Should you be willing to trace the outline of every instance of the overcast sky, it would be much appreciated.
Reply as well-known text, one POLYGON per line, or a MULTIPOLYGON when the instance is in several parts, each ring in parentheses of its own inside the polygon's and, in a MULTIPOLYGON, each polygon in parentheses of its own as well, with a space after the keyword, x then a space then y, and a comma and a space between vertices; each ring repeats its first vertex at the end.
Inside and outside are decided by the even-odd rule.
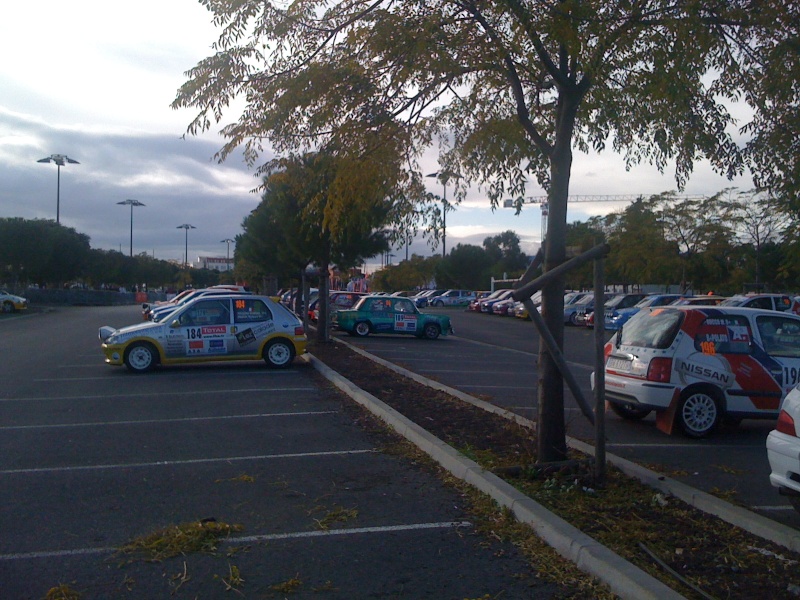
MULTIPOLYGON (((130 198, 146 204, 133 211, 133 252, 154 254, 157 258, 183 260, 186 231, 177 227, 187 222, 197 228, 188 232, 189 256, 225 256, 227 247, 223 240, 240 234, 242 220, 258 203, 259 197, 250 191, 259 183, 238 155, 220 165, 212 158, 223 142, 213 131, 202 136, 181 139, 194 112, 172 110, 169 106, 189 69, 209 54, 218 34, 207 11, 195 0, 141 0, 134 2, 40 0, 36 2, 6 2, 0 24, 0 168, 0 217, 56 218, 57 166, 36 161, 52 154, 64 154, 81 163, 60 168, 60 223, 88 235, 94 248, 129 251, 131 208, 115 204, 130 198)), ((485 237, 510 229, 518 233, 529 253, 540 240, 540 208, 529 204, 519 217, 510 209, 491 211, 484 193, 476 187, 447 218, 447 250, 460 242, 480 245, 485 237)), ((574 155, 571 195, 648 195, 676 189, 671 173, 661 176, 654 168, 642 167, 626 173, 621 158, 608 152, 600 156, 574 155)), ((712 173, 709 167, 699 164, 685 194, 713 194, 730 185, 750 189, 749 177, 731 183, 712 173)), ((571 203, 568 215, 570 223, 625 207, 618 203, 571 203)), ((429 151, 423 173, 438 170, 434 151, 429 151)), ((425 255, 436 253, 423 243, 412 245, 412 251, 425 255)), ((442 186, 430 178, 429 191, 442 195, 442 186)), ((405 257, 405 248, 397 248, 394 263, 405 257)), ((532 197, 545 193, 533 188, 532 197)))

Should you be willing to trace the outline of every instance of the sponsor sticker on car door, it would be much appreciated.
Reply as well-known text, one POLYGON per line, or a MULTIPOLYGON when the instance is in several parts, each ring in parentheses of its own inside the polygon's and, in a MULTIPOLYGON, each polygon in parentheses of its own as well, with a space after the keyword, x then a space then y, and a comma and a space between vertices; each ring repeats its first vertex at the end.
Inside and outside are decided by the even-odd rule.
POLYGON ((259 299, 236 299, 234 303, 234 318, 235 326, 231 344, 232 348, 231 352, 238 354, 254 354, 258 352, 260 347, 260 341, 275 331, 275 326, 272 313, 267 305, 259 299))

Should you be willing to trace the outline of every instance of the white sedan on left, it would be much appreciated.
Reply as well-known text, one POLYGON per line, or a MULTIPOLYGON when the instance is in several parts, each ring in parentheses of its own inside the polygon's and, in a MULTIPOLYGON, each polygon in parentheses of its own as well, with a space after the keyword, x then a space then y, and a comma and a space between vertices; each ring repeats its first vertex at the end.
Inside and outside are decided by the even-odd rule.
POLYGON ((771 470, 770 479, 772 486, 778 488, 779 492, 787 497, 795 509, 800 513, 800 436, 800 390, 798 385, 786 397, 780 412, 775 430, 770 433, 767 439, 767 453, 771 470))
POLYGON ((24 310, 28 308, 28 302, 25 298, 12 294, 5 290, 0 290, 0 312, 9 313, 21 310, 24 310))

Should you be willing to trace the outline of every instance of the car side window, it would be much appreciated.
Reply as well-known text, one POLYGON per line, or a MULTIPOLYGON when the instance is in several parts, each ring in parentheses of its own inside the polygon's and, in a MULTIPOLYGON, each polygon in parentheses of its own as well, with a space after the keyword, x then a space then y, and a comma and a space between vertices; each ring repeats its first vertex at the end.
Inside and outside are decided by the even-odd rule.
POLYGON ((779 316, 759 316, 756 321, 758 330, 765 350, 769 355, 796 358, 800 357, 800 321, 779 316))
POLYGON ((272 320, 273 318, 272 312, 268 306, 261 299, 236 299, 234 302, 234 321, 237 323, 247 323, 272 320))
POLYGON ((739 315, 720 315, 707 318, 698 328, 695 338, 695 349, 706 354, 751 354, 752 335, 749 322, 746 317, 739 315))
POLYGON ((771 310, 773 309, 772 299, 769 297, 762 297, 758 298, 755 298, 746 304, 747 307, 752 308, 757 308, 771 310))
POLYGON ((372 312, 385 312, 391 308, 391 301, 387 300, 385 301, 381 299, 375 299, 370 302, 369 309, 372 312))
POLYGON ((395 304, 395 311, 397 312, 410 313, 414 312, 413 304, 409 301, 405 300, 398 300, 395 304))
POLYGON ((230 323, 230 315, 227 300, 205 300, 197 302, 183 313, 179 319, 182 326, 190 326, 226 325, 230 323))

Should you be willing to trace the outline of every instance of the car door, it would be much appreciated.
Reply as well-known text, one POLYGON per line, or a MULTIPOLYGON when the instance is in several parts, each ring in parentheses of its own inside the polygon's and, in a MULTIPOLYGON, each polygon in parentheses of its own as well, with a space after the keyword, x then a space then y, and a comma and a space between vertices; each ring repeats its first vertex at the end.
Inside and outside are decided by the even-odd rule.
POLYGON ((399 333, 416 334, 420 324, 419 313, 411 302, 406 299, 398 299, 393 302, 393 328, 394 332, 399 333))
POLYGON ((388 297, 372 298, 367 302, 365 308, 369 314, 369 319, 372 324, 372 330, 377 333, 385 333, 394 331, 394 326, 392 304, 392 299, 388 297))
MULTIPOLYGON (((770 359, 778 364, 780 373, 779 382, 784 396, 800 383, 800 319, 783 314, 773 315, 760 315, 756 316, 756 326, 762 347, 770 359)), ((771 371, 776 371, 774 364, 771 371)), ((779 407, 775 406, 774 411, 779 407)))
POLYGON ((233 324, 229 338, 229 354, 236 356, 258 356, 263 340, 275 332, 276 328, 272 311, 264 300, 255 297, 253 298, 239 298, 233 299, 233 324))
POLYGON ((209 298, 195 301, 177 314, 174 321, 169 326, 169 332, 165 351, 170 358, 186 358, 228 354, 230 348, 231 326, 231 318, 230 299, 224 298, 209 298))

